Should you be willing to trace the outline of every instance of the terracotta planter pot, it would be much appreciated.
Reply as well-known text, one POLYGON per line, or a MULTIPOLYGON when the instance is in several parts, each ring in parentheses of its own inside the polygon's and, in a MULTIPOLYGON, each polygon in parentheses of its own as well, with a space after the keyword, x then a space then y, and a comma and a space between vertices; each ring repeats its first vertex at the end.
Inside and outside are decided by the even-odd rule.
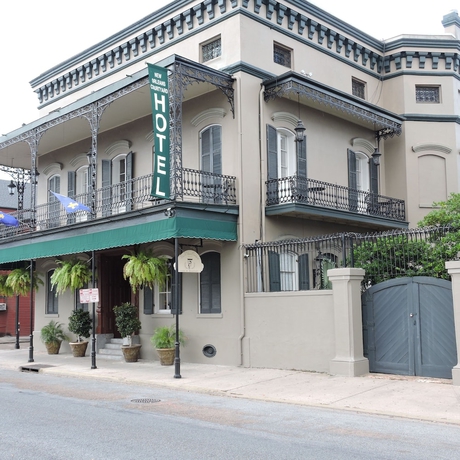
POLYGON ((125 345, 121 346, 125 361, 126 362, 137 362, 139 357, 139 354, 141 346, 140 344, 137 344, 129 346, 125 345))
POLYGON ((166 348, 162 349, 156 349, 157 352, 159 356, 161 365, 173 365, 175 357, 175 348, 166 348))
POLYGON ((84 341, 80 342, 76 342, 74 343, 69 342, 72 352, 74 357, 83 357, 85 356, 88 344, 88 341, 84 341))
POLYGON ((45 344, 48 354, 58 354, 60 349, 61 343, 62 342, 52 342, 48 343, 45 343, 45 344))

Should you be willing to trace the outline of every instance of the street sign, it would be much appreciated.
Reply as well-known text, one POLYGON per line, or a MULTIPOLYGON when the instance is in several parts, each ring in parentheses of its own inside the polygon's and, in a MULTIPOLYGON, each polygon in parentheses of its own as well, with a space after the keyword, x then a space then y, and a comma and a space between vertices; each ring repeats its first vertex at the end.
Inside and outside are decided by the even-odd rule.
POLYGON ((80 303, 92 303, 99 302, 99 295, 98 288, 93 288, 91 289, 81 289, 79 290, 80 298, 80 303))

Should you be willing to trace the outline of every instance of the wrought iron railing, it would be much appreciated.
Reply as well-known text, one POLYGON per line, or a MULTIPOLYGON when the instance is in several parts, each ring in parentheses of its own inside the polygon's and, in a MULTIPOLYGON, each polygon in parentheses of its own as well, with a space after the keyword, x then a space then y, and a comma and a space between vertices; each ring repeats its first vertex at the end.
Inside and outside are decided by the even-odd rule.
POLYGON ((246 263, 246 292, 295 291, 317 289, 330 289, 331 285, 327 275, 327 269, 343 267, 355 267, 365 269, 365 274, 362 285, 363 290, 382 281, 402 277, 425 276, 449 279, 449 275, 445 267, 445 262, 449 260, 458 260, 460 253, 460 230, 449 227, 430 227, 424 228, 394 230, 385 232, 363 234, 345 233, 290 240, 251 244, 243 246, 246 263))
POLYGON ((267 188, 267 206, 286 203, 300 203, 323 208, 327 208, 393 219, 399 221, 405 221, 405 201, 401 200, 330 183, 296 176, 292 176, 279 179, 273 179, 266 182, 267 188))
MULTIPOLYGON (((163 204, 166 200, 156 199, 151 196, 152 182, 152 173, 144 176, 134 178, 128 181, 95 190, 95 201, 94 218, 104 218, 110 216, 163 204)), ((232 205, 236 204, 236 177, 183 168, 182 173, 183 190, 180 197, 175 197, 174 201, 215 204, 232 205)), ((94 217, 90 212, 80 211, 71 214, 67 214, 58 199, 53 200, 36 206, 34 216, 30 209, 11 213, 19 220, 19 227, 6 227, 0 224, 0 239, 11 237, 36 230, 41 231, 90 220, 94 217)), ((91 208, 91 192, 70 197, 74 200, 91 208)))

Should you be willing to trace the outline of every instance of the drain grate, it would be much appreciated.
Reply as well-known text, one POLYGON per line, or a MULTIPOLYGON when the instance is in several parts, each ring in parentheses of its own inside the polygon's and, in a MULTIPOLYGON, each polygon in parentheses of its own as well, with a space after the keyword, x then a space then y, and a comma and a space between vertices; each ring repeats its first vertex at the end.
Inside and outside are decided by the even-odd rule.
POLYGON ((34 364, 36 365, 25 366, 21 366, 19 371, 24 372, 38 373, 41 371, 39 370, 45 368, 56 367, 52 365, 40 364, 34 364))
POLYGON ((131 402, 136 403, 153 403, 160 402, 160 400, 159 399, 145 398, 138 398, 140 399, 135 399, 131 400, 131 402))

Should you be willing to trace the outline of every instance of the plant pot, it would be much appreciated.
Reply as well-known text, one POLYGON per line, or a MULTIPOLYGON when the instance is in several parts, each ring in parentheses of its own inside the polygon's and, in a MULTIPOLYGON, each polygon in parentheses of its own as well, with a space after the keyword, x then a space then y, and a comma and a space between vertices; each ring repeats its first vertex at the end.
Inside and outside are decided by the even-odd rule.
POLYGON ((60 349, 61 343, 62 342, 48 342, 50 343, 45 343, 45 344, 48 354, 58 354, 60 349))
POLYGON ((84 341, 80 342, 73 342, 75 343, 69 342, 70 346, 74 357, 83 357, 85 356, 88 344, 88 341, 84 341))
POLYGON ((141 346, 140 344, 134 344, 136 345, 127 346, 123 345, 121 348, 124 356, 125 362, 137 362, 139 357, 139 354, 141 346))
POLYGON ((164 348, 160 349, 156 349, 160 359, 160 364, 163 365, 173 365, 175 357, 175 348, 164 348))

